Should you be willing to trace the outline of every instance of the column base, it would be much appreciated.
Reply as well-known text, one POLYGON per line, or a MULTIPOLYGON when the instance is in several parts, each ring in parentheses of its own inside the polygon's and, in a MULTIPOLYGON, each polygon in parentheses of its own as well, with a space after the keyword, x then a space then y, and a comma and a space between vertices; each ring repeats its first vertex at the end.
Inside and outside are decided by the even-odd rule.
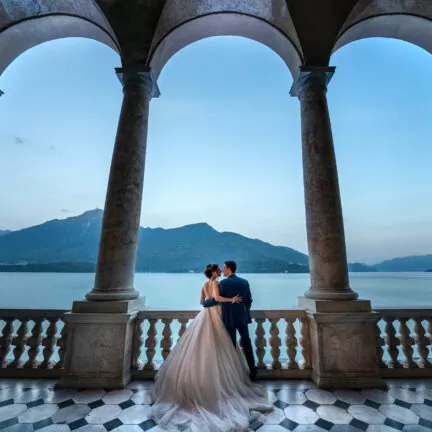
POLYGON ((380 378, 376 344, 376 326, 379 316, 370 310, 370 302, 366 300, 347 302, 312 301, 308 299, 300 298, 299 303, 301 307, 306 307, 306 312, 308 316, 311 347, 312 378, 319 388, 337 389, 383 388, 387 384, 380 378))
POLYGON ((66 350, 64 375, 56 386, 59 388, 94 388, 117 389, 124 388, 131 379, 131 369, 133 344, 134 322, 136 315, 144 306, 144 299, 138 299, 130 302, 75 302, 71 313, 65 314, 65 320, 68 326, 68 338, 66 350))

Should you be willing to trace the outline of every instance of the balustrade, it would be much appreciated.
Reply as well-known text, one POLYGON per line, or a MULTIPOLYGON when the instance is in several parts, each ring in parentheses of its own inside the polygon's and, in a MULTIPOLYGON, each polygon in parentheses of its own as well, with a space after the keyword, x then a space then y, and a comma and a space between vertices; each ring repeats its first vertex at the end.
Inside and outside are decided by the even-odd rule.
POLYGON ((64 361, 64 356, 67 340, 67 328, 63 319, 66 310, 24 310, 2 309, 0 313, 0 327, 1 331, 0 344, 0 377, 61 377, 64 361))
POLYGON ((384 308, 374 310, 381 317, 377 324, 377 336, 376 340, 377 348, 377 354, 382 377, 432 377, 432 364, 431 360, 432 348, 432 308, 426 308, 422 309, 414 308, 396 309, 384 308))

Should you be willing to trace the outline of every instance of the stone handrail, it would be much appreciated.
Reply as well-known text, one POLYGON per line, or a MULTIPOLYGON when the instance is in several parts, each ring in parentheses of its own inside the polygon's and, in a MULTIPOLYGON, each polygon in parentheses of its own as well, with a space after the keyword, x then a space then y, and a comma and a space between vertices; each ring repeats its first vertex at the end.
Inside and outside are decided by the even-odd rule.
POLYGON ((0 342, 0 377, 15 377, 60 377, 64 366, 64 360, 67 338, 67 327, 63 319, 66 310, 54 310, 50 309, 44 310, 0 309, 0 327, 1 331, 0 342))
MULTIPOLYGON (((309 378, 311 367, 309 330, 307 316, 304 310, 299 309, 291 310, 252 310, 251 313, 253 322, 251 330, 255 336, 254 341, 254 346, 260 378, 309 378)), ((199 311, 182 311, 144 310, 138 314, 135 325, 132 372, 134 377, 151 378, 155 375, 162 362, 167 358, 176 343, 182 336, 190 321, 194 319, 199 311)))
POLYGON ((432 352, 431 348, 432 342, 432 307, 426 308, 407 307, 403 309, 387 308, 381 308, 373 310, 380 315, 380 319, 377 324, 377 354, 382 377, 432 377, 432 360, 431 356, 432 352))

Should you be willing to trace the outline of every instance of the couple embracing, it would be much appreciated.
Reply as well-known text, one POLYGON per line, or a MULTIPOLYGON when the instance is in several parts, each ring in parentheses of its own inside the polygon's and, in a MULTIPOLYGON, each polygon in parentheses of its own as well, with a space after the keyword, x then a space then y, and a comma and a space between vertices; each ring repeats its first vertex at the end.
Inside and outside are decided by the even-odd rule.
POLYGON ((272 406, 267 401, 267 394, 264 388, 255 382, 256 376, 256 369, 248 327, 251 322, 250 313, 252 298, 248 282, 236 275, 236 262, 226 261, 223 270, 225 279, 218 283, 221 271, 218 265, 208 265, 204 272, 208 280, 204 285, 201 292, 201 303, 204 307, 181 338, 158 372, 153 390, 153 403, 151 416, 160 426, 170 430, 209 432, 221 432, 248 431, 250 422, 259 416, 259 412, 271 412, 272 406), (237 346, 237 332, 239 333, 244 352, 237 346))

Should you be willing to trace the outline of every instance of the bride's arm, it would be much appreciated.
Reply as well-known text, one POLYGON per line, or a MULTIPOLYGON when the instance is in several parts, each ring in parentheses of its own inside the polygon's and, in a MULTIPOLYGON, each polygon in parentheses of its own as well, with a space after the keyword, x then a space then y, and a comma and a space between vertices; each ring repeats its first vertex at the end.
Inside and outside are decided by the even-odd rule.
POLYGON ((219 283, 216 281, 215 280, 214 287, 214 297, 217 302, 238 303, 242 302, 242 298, 237 295, 237 296, 230 298, 228 298, 220 296, 219 287, 219 283))
POLYGON ((202 287, 201 293, 200 304, 203 305, 204 305, 205 297, 204 289, 202 287))

